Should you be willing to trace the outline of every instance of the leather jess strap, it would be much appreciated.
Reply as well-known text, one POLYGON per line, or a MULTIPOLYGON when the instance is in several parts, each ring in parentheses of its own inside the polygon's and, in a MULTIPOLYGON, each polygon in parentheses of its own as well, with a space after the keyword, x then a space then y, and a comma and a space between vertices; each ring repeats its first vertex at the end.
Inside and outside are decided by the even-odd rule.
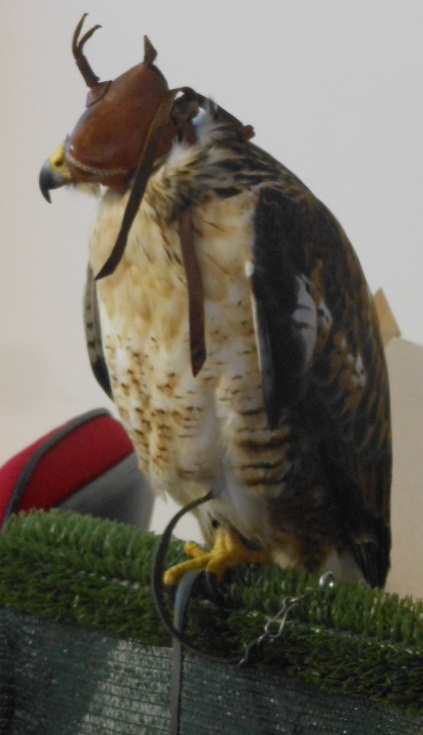
MULTIPOLYGON (((123 255, 130 229, 141 204, 156 159, 158 144, 168 124, 176 96, 182 90, 178 88, 165 93, 155 114, 143 147, 119 233, 111 254, 97 275, 96 280, 101 279, 113 273, 118 265, 123 255)), ((190 350, 192 371, 194 376, 198 374, 206 358, 204 327, 204 303, 202 282, 194 247, 193 241, 190 211, 186 210, 181 213, 180 220, 180 241, 187 282, 189 302, 189 320, 190 350)))
MULTIPOLYGON (((188 105, 189 112, 179 120, 174 119, 180 130, 174 129, 182 135, 188 131, 192 132, 191 120, 197 114, 199 106, 209 103, 207 99, 190 88, 182 87, 165 92, 156 111, 146 137, 134 177, 132 188, 124 214, 117 239, 110 255, 95 279, 99 280, 113 273, 118 265, 123 255, 130 230, 139 209, 155 163, 160 142, 174 110, 177 95, 182 92, 188 105)), ((195 251, 190 209, 186 208, 179 215, 179 236, 188 289, 190 352, 192 373, 195 377, 200 371, 206 358, 204 307, 204 296, 201 275, 195 251)), ((246 126, 221 107, 215 106, 222 118, 240 132, 244 140, 248 140, 255 134, 251 125, 246 126)))
POLYGON ((156 157, 159 142, 169 121, 170 116, 175 99, 180 90, 174 89, 165 93, 157 109, 145 140, 133 181, 133 185, 124 214, 119 233, 115 244, 109 257, 97 275, 95 280, 99 280, 113 273, 118 265, 123 255, 129 233, 136 215, 139 209, 149 180, 151 175, 156 157))

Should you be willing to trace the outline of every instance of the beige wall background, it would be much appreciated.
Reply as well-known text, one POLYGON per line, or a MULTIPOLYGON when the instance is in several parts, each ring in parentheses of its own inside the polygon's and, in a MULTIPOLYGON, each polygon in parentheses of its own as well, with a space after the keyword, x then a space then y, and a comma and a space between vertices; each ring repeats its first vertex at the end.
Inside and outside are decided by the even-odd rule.
MULTIPOLYGON (((423 596, 423 578, 420 530, 422 516, 422 353, 423 335, 423 237, 423 85, 423 5, 420 0, 371 0, 363 4, 341 0, 265 0, 214 0, 213 4, 192 0, 142 2, 138 0, 73 0, 72 4, 49 0, 0 0, 0 152, 1 223, 0 300, 0 463, 52 427, 90 408, 108 404, 89 371, 82 329, 81 303, 93 202, 69 191, 55 191, 52 205, 47 205, 38 191, 38 171, 44 159, 69 132, 84 108, 86 90, 72 60, 70 45, 73 29, 84 11, 90 11, 89 23, 104 25, 86 48, 93 68, 103 79, 113 78, 142 59, 142 34, 147 33, 159 52, 158 64, 172 86, 191 85, 256 128, 256 142, 292 168, 340 219, 360 257, 373 292, 382 285, 405 339, 392 342, 387 351, 393 386, 395 451, 394 520, 394 565, 389 585, 398 592, 423 596)), ((159 531, 171 513, 173 505, 158 502, 152 526, 159 531)), ((195 528, 186 520, 179 531, 182 536, 195 535, 195 528)))

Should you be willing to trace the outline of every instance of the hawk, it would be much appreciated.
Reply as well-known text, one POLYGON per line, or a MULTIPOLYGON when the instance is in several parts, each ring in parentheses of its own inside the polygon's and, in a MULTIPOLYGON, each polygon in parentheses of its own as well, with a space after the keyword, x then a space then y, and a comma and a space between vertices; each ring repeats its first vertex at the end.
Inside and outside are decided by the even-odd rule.
POLYGON ((48 200, 50 190, 66 184, 87 189, 98 197, 97 213, 90 240, 86 309, 91 360, 96 376, 114 400, 137 453, 140 466, 157 493, 168 493, 182 506, 211 492, 211 500, 195 511, 210 552, 192 544, 188 550, 193 559, 167 573, 167 581, 176 584, 188 566, 204 567, 221 577, 225 569, 246 561, 269 561, 285 566, 299 565, 313 572, 330 568, 337 574, 366 580, 372 586, 383 586, 389 566, 390 528, 391 431, 387 369, 374 304, 357 256, 336 218, 292 172, 250 141, 254 130, 188 87, 171 90, 154 62, 157 53, 146 37, 144 61, 111 82, 100 82, 84 56, 84 45, 98 26, 81 35, 84 15, 73 36, 73 55, 89 89, 86 109, 69 137, 42 167, 39 186, 48 200))

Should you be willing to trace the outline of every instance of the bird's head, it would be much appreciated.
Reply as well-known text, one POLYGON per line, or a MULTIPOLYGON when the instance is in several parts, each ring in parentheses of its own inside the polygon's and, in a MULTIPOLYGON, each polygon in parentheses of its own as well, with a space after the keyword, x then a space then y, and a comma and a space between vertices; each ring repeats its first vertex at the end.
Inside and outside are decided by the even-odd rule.
MULTIPOLYGON (((167 152, 177 133, 177 120, 173 120, 172 111, 175 95, 170 99, 170 104, 166 104, 170 94, 166 80, 154 63, 156 52, 149 40, 145 36, 143 61, 112 81, 101 82, 91 68, 83 52, 85 43, 100 26, 93 27, 80 38, 85 13, 77 27, 73 37, 72 50, 78 67, 89 89, 85 110, 69 137, 45 162, 40 173, 40 188, 46 199, 50 201, 50 191, 68 183, 91 182, 100 183, 122 193, 127 189, 136 170, 150 134, 154 148, 153 161, 167 152), (157 132, 157 121, 160 128, 157 132)), ((191 109, 191 116, 199 110, 191 109)))
MULTIPOLYGON (((122 194, 131 189, 120 231, 111 255, 97 276, 101 278, 114 272, 123 254, 129 230, 136 214, 155 164, 169 152, 174 140, 183 140, 189 144, 195 142, 196 136, 193 121, 201 108, 210 101, 187 86, 170 90, 164 77, 154 63, 157 54, 149 39, 144 37, 144 61, 112 81, 101 82, 92 69, 84 53, 84 45, 100 26, 96 25, 80 37, 86 14, 84 14, 73 35, 72 50, 77 65, 89 89, 85 110, 69 137, 43 164, 39 179, 42 194, 50 202, 50 190, 72 183, 90 183, 101 184, 122 194)), ((239 131, 240 135, 247 141, 254 134, 251 126, 245 126, 219 106, 214 105, 215 113, 239 131)))

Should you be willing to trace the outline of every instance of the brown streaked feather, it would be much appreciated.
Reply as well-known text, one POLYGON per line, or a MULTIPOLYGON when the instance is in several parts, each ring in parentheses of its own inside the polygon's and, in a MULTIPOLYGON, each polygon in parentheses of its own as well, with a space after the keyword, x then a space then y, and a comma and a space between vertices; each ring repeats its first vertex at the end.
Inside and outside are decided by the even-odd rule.
MULTIPOLYGON (((261 340, 261 361, 268 367, 263 373, 263 392, 271 426, 275 424, 277 412, 288 406, 296 413, 311 454, 316 454, 312 470, 314 474, 320 463, 320 473, 329 485, 338 510, 336 524, 343 525, 349 548, 370 585, 383 585, 389 565, 390 534, 389 529, 389 498, 391 467, 389 396, 386 366, 373 303, 359 263, 342 229, 325 207, 309 195, 299 200, 284 196, 283 189, 264 189, 260 193, 256 216, 255 270, 253 280, 259 311, 259 330, 264 332, 266 338, 261 340), (316 321, 319 301, 324 304, 332 320, 331 328, 322 341, 316 338, 312 363, 307 366, 301 328, 305 326, 294 319, 297 277, 305 276, 316 303, 316 321)), ((309 477, 306 484, 309 489, 320 480, 309 477)), ((303 466, 301 484, 308 471, 303 466)))
POLYGON ((96 288, 96 284, 91 266, 89 265, 87 269, 87 275, 84 294, 83 314, 85 334, 88 354, 92 370, 97 381, 106 394, 113 400, 113 397, 109 373, 103 349, 103 345, 97 295, 96 288))

